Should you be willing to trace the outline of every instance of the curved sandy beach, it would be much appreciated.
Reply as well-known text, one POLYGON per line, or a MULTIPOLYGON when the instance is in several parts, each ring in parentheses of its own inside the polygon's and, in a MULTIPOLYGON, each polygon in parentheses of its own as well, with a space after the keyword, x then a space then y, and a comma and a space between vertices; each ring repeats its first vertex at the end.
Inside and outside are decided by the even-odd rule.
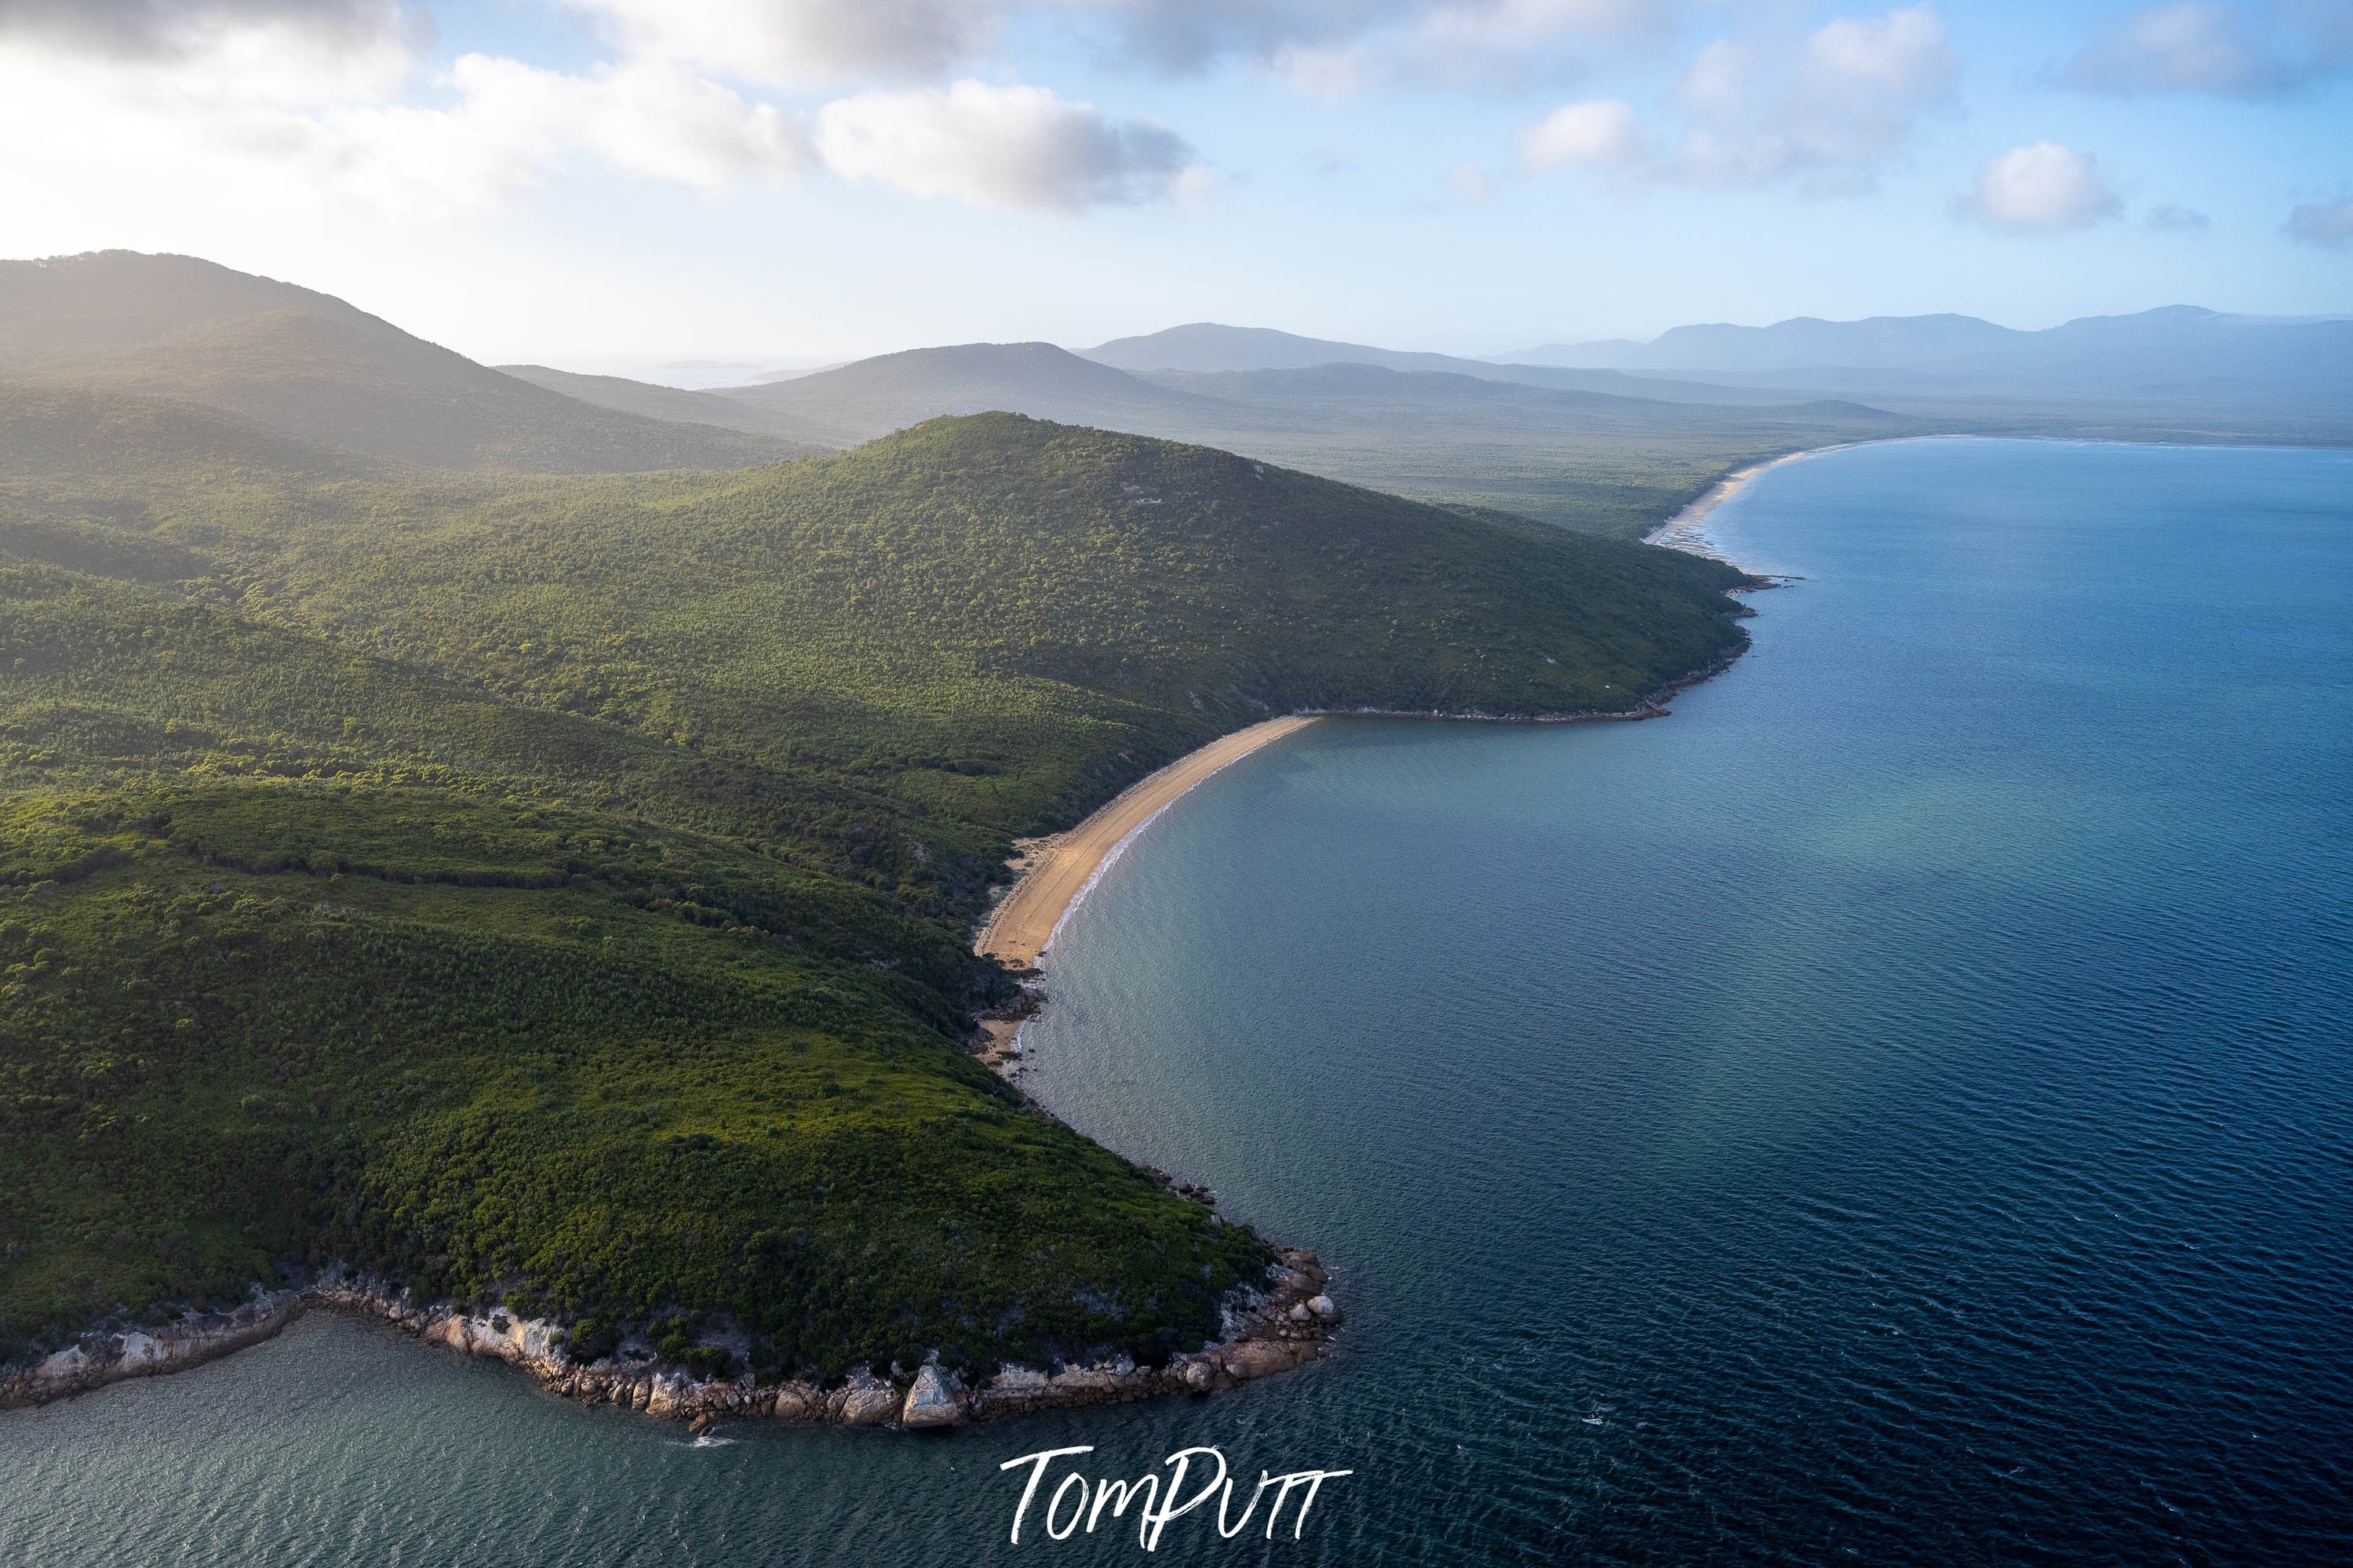
POLYGON ((1034 966, 1067 911, 1087 889, 1098 871, 1144 826, 1191 787, 1240 758, 1314 721, 1313 714, 1273 718, 1219 738, 1139 781, 1073 828, 1049 837, 1027 842, 1019 877, 975 938, 975 952, 1018 968, 1034 966))
POLYGON ((1848 446, 1873 443, 1844 443, 1796 451, 1728 473, 1703 496, 1643 537, 1644 542, 1719 559, 1713 542, 1701 527, 1707 516, 1761 473, 1788 463, 1848 446))

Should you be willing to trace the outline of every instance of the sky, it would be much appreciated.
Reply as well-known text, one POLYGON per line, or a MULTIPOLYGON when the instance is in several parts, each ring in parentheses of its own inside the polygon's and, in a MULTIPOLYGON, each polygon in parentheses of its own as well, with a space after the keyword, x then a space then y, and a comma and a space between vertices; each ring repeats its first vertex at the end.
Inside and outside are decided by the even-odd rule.
POLYGON ((1462 354, 1658 331, 1683 322, 1961 311, 2022 328, 2181 302, 2268 315, 2353 314, 2353 0, 2163 0, 2158 5, 1943 0, 1885 8, 1756 0, 0 0, 0 257, 120 247, 184 252, 329 291, 474 357, 706 384, 926 343, 1046 339, 1071 347, 1202 319, 1462 354))

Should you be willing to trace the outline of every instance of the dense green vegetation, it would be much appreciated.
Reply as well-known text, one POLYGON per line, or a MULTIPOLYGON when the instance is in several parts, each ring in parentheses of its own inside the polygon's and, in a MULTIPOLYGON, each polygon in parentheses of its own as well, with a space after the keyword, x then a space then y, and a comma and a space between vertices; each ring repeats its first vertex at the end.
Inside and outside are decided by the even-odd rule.
POLYGON ((342 1258, 434 1293, 565 1314, 591 1346, 627 1330, 710 1366, 697 1336, 732 1321, 758 1367, 835 1373, 861 1360, 1037 1361, 1113 1348, 1151 1358, 1213 1331, 1219 1295, 1263 1266, 1264 1245, 1025 1105, 962 1048, 973 1009, 1006 989, 965 947, 1013 836, 1063 825, 1167 757, 1271 710, 1361 705, 1537 712, 1619 707, 1737 646, 1716 564, 1380 496, 1212 451, 1000 416, 939 421, 849 453, 746 471, 565 481, 417 474, 180 405, 51 387, 0 391, 0 1328, 16 1346, 342 1258))

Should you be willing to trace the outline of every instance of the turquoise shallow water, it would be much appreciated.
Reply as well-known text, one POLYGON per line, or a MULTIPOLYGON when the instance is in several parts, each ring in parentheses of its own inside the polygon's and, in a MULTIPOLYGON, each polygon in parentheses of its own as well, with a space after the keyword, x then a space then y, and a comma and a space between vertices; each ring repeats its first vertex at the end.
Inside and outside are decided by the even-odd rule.
POLYGON ((1197 1517, 1170 1524, 1159 1555, 1197 1562, 2298 1562, 2353 1557, 2353 454, 1936 441, 1854 449, 1777 469, 1715 516, 1735 556, 1805 580, 1759 597, 1754 652, 1660 722, 1549 729, 1366 721, 1322 724, 1219 775, 1155 826, 1071 919, 1053 954, 1054 1006, 1032 1026, 1034 1091, 1122 1151, 1217 1187, 1228 1210, 1324 1250, 1351 1317, 1333 1362, 1232 1396, 1045 1417, 933 1437, 744 1428, 707 1447, 664 1426, 565 1405, 512 1375, 330 1319, 203 1371, 0 1418, 0 1563, 901 1563, 1128 1560, 1132 1533, 1005 1544, 1017 1488, 996 1465, 1031 1448, 1092 1443, 1089 1469, 1138 1474, 1177 1447, 1214 1442, 1246 1472, 1340 1467, 1300 1541, 1220 1540, 1197 1517))

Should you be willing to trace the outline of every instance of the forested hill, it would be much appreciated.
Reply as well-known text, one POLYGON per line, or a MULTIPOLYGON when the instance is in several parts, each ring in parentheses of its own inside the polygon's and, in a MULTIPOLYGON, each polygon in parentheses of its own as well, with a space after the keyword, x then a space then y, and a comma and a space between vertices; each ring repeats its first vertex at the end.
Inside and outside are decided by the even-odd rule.
POLYGON ((965 946, 1013 836, 1063 825, 1172 754, 1274 710, 1364 705, 1531 713, 1622 706, 1738 644, 1715 564, 1398 500, 1212 451, 1000 416, 940 420, 849 453, 739 472, 571 480, 427 478, 302 446, 232 417, 100 392, 1 392, 0 725, 0 1330, 18 1354, 98 1319, 242 1291, 334 1258, 440 1294, 572 1318, 583 1356, 628 1336, 665 1358, 837 1373, 860 1361, 988 1365, 1122 1349, 1148 1359, 1214 1331, 1219 1297, 1263 1265, 1262 1245, 1022 1104, 961 1047, 972 1008, 1005 986, 965 946))
POLYGON ((490 369, 328 295, 190 258, 114 251, 37 260, 0 261, 0 380, 168 396, 247 416, 279 433, 406 463, 448 468, 526 472, 596 473, 757 464, 808 449, 805 443, 602 407, 490 369))

